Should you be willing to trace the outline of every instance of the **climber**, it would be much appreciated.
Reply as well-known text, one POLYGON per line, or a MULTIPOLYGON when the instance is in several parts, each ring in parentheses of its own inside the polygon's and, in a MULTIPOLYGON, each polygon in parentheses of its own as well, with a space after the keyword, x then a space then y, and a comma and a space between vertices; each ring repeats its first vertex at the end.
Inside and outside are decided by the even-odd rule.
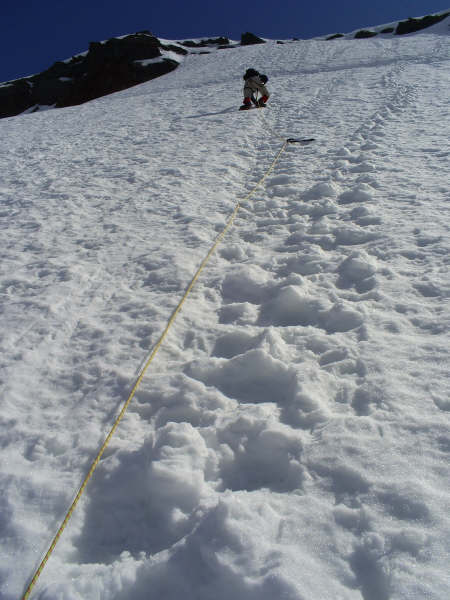
POLYGON ((266 106, 266 103, 270 95, 265 85, 268 81, 268 77, 249 67, 246 71, 243 77, 244 81, 244 91, 243 89, 244 99, 243 104, 240 108, 240 110, 244 110, 252 108, 252 101, 255 108, 261 108, 266 106), (257 100, 254 94, 259 92, 262 96, 257 100))

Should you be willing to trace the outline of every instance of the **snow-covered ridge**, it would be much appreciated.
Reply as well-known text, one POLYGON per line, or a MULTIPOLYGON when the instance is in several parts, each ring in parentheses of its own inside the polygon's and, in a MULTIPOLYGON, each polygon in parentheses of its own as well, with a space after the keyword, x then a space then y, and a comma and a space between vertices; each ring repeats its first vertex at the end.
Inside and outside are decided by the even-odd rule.
MULTIPOLYGON (((58 62, 45 72, 17 80, 0 84, 0 118, 75 105, 118 91, 163 75, 177 67, 185 54, 207 54, 211 52, 237 48, 241 46, 256 43, 273 43, 273 40, 259 38, 250 33, 243 34, 240 43, 224 37, 200 38, 180 41, 158 40, 148 30, 98 42, 91 43, 89 51, 83 52, 63 61, 58 62), (124 46, 130 41, 147 41, 151 44, 146 54, 142 57, 142 44, 134 50, 139 53, 133 58, 129 51, 118 50, 119 45, 124 46), (108 56, 108 47, 113 44, 117 47, 115 52, 108 56), (92 56, 100 52, 106 55, 99 61, 92 56), (89 73, 93 63, 97 62, 93 73, 89 73), (88 69, 81 68, 81 64, 86 64, 88 69), (106 79, 107 85, 101 83, 106 79)), ((414 29, 439 33, 448 33, 448 13, 439 13, 402 22, 387 24, 346 34, 334 34, 324 39, 328 40, 338 39, 369 38, 379 35, 384 38, 414 29)), ((279 45, 299 40, 277 40, 279 45)))
POLYGON ((421 33, 446 34, 450 34, 450 7, 448 10, 400 21, 396 21, 376 26, 369 26, 360 28, 345 34, 335 34, 325 37, 327 40, 340 38, 345 39, 361 39, 373 37, 379 35, 385 38, 401 35, 412 35, 421 33))

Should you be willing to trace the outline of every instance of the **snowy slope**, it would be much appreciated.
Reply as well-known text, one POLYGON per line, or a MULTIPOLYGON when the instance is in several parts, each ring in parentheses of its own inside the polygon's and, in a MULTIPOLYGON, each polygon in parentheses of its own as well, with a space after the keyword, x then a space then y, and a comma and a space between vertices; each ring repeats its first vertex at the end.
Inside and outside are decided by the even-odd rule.
POLYGON ((130 599, 355 600, 443 599, 447 597, 450 529, 449 456, 449 296, 448 141, 449 37, 431 34, 399 39, 308 41, 279 45, 272 43, 187 58, 177 70, 160 79, 78 107, 1 120, 1 403, 1 528, 0 595, 3 600, 18 599, 46 551, 79 486, 153 346, 196 269, 236 204, 265 172, 286 137, 314 135, 315 146, 289 146, 268 181, 240 210, 236 222, 203 274, 154 362, 31 595, 42 600, 130 599), (268 110, 240 114, 241 74, 249 65, 268 73, 272 96, 268 110))

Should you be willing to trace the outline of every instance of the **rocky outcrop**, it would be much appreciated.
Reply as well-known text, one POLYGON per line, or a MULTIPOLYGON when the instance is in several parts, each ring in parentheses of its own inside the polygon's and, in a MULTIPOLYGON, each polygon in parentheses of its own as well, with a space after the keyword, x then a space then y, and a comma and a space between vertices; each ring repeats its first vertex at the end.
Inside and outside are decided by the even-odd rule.
POLYGON ((211 46, 227 46, 230 44, 230 40, 225 37, 221 37, 217 38, 213 38, 203 39, 199 41, 187 40, 180 43, 184 46, 191 48, 199 48, 211 46))
POLYGON ((438 15, 428 15, 422 18, 410 18, 406 21, 399 22, 396 29, 395 34, 398 35, 402 35, 418 31, 424 29, 440 22, 450 15, 450 13, 448 12, 438 15))
POLYGON ((346 34, 337 33, 324 38, 327 40, 332 40, 340 38, 345 38, 349 39, 351 35, 356 39, 370 38, 380 34, 388 35, 389 34, 402 35, 419 31, 425 29, 442 21, 450 15, 450 11, 445 13, 430 15, 420 18, 410 18, 405 21, 398 22, 395 28, 390 25, 379 30, 361 30, 353 34, 346 34))
POLYGON ((373 37, 377 35, 377 32, 372 31, 368 30, 361 30, 356 33, 355 32, 354 38, 357 39, 362 39, 369 38, 373 37))
POLYGON ((94 42, 90 43, 88 52, 63 62, 57 62, 47 70, 37 75, 9 82, 0 86, 0 118, 14 116, 34 107, 45 106, 63 107, 76 105, 151 80, 175 69, 179 63, 172 58, 163 57, 162 49, 182 54, 187 54, 186 50, 177 45, 165 46, 147 30, 120 38, 113 38, 105 42, 94 42))
POLYGON ((251 45, 256 44, 261 44, 266 42, 252 33, 248 32, 241 34, 241 46, 251 45))

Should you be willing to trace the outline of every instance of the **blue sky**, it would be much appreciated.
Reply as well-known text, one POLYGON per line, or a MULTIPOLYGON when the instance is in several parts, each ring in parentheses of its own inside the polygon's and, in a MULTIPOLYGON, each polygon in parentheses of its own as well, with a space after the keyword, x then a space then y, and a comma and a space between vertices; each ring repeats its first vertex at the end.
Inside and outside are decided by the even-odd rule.
POLYGON ((146 29, 151 30, 156 36, 172 39, 218 35, 239 39, 242 32, 249 31, 268 38, 308 38, 338 32, 346 32, 362 27, 442 11, 450 7, 450 0, 374 0, 367 2, 363 0, 259 0, 248 2, 229 0, 221 2, 201 0, 120 0, 77 0, 73 2, 50 0, 2 0, 0 4, 0 82, 43 71, 57 60, 62 60, 87 49, 89 42, 146 29))

